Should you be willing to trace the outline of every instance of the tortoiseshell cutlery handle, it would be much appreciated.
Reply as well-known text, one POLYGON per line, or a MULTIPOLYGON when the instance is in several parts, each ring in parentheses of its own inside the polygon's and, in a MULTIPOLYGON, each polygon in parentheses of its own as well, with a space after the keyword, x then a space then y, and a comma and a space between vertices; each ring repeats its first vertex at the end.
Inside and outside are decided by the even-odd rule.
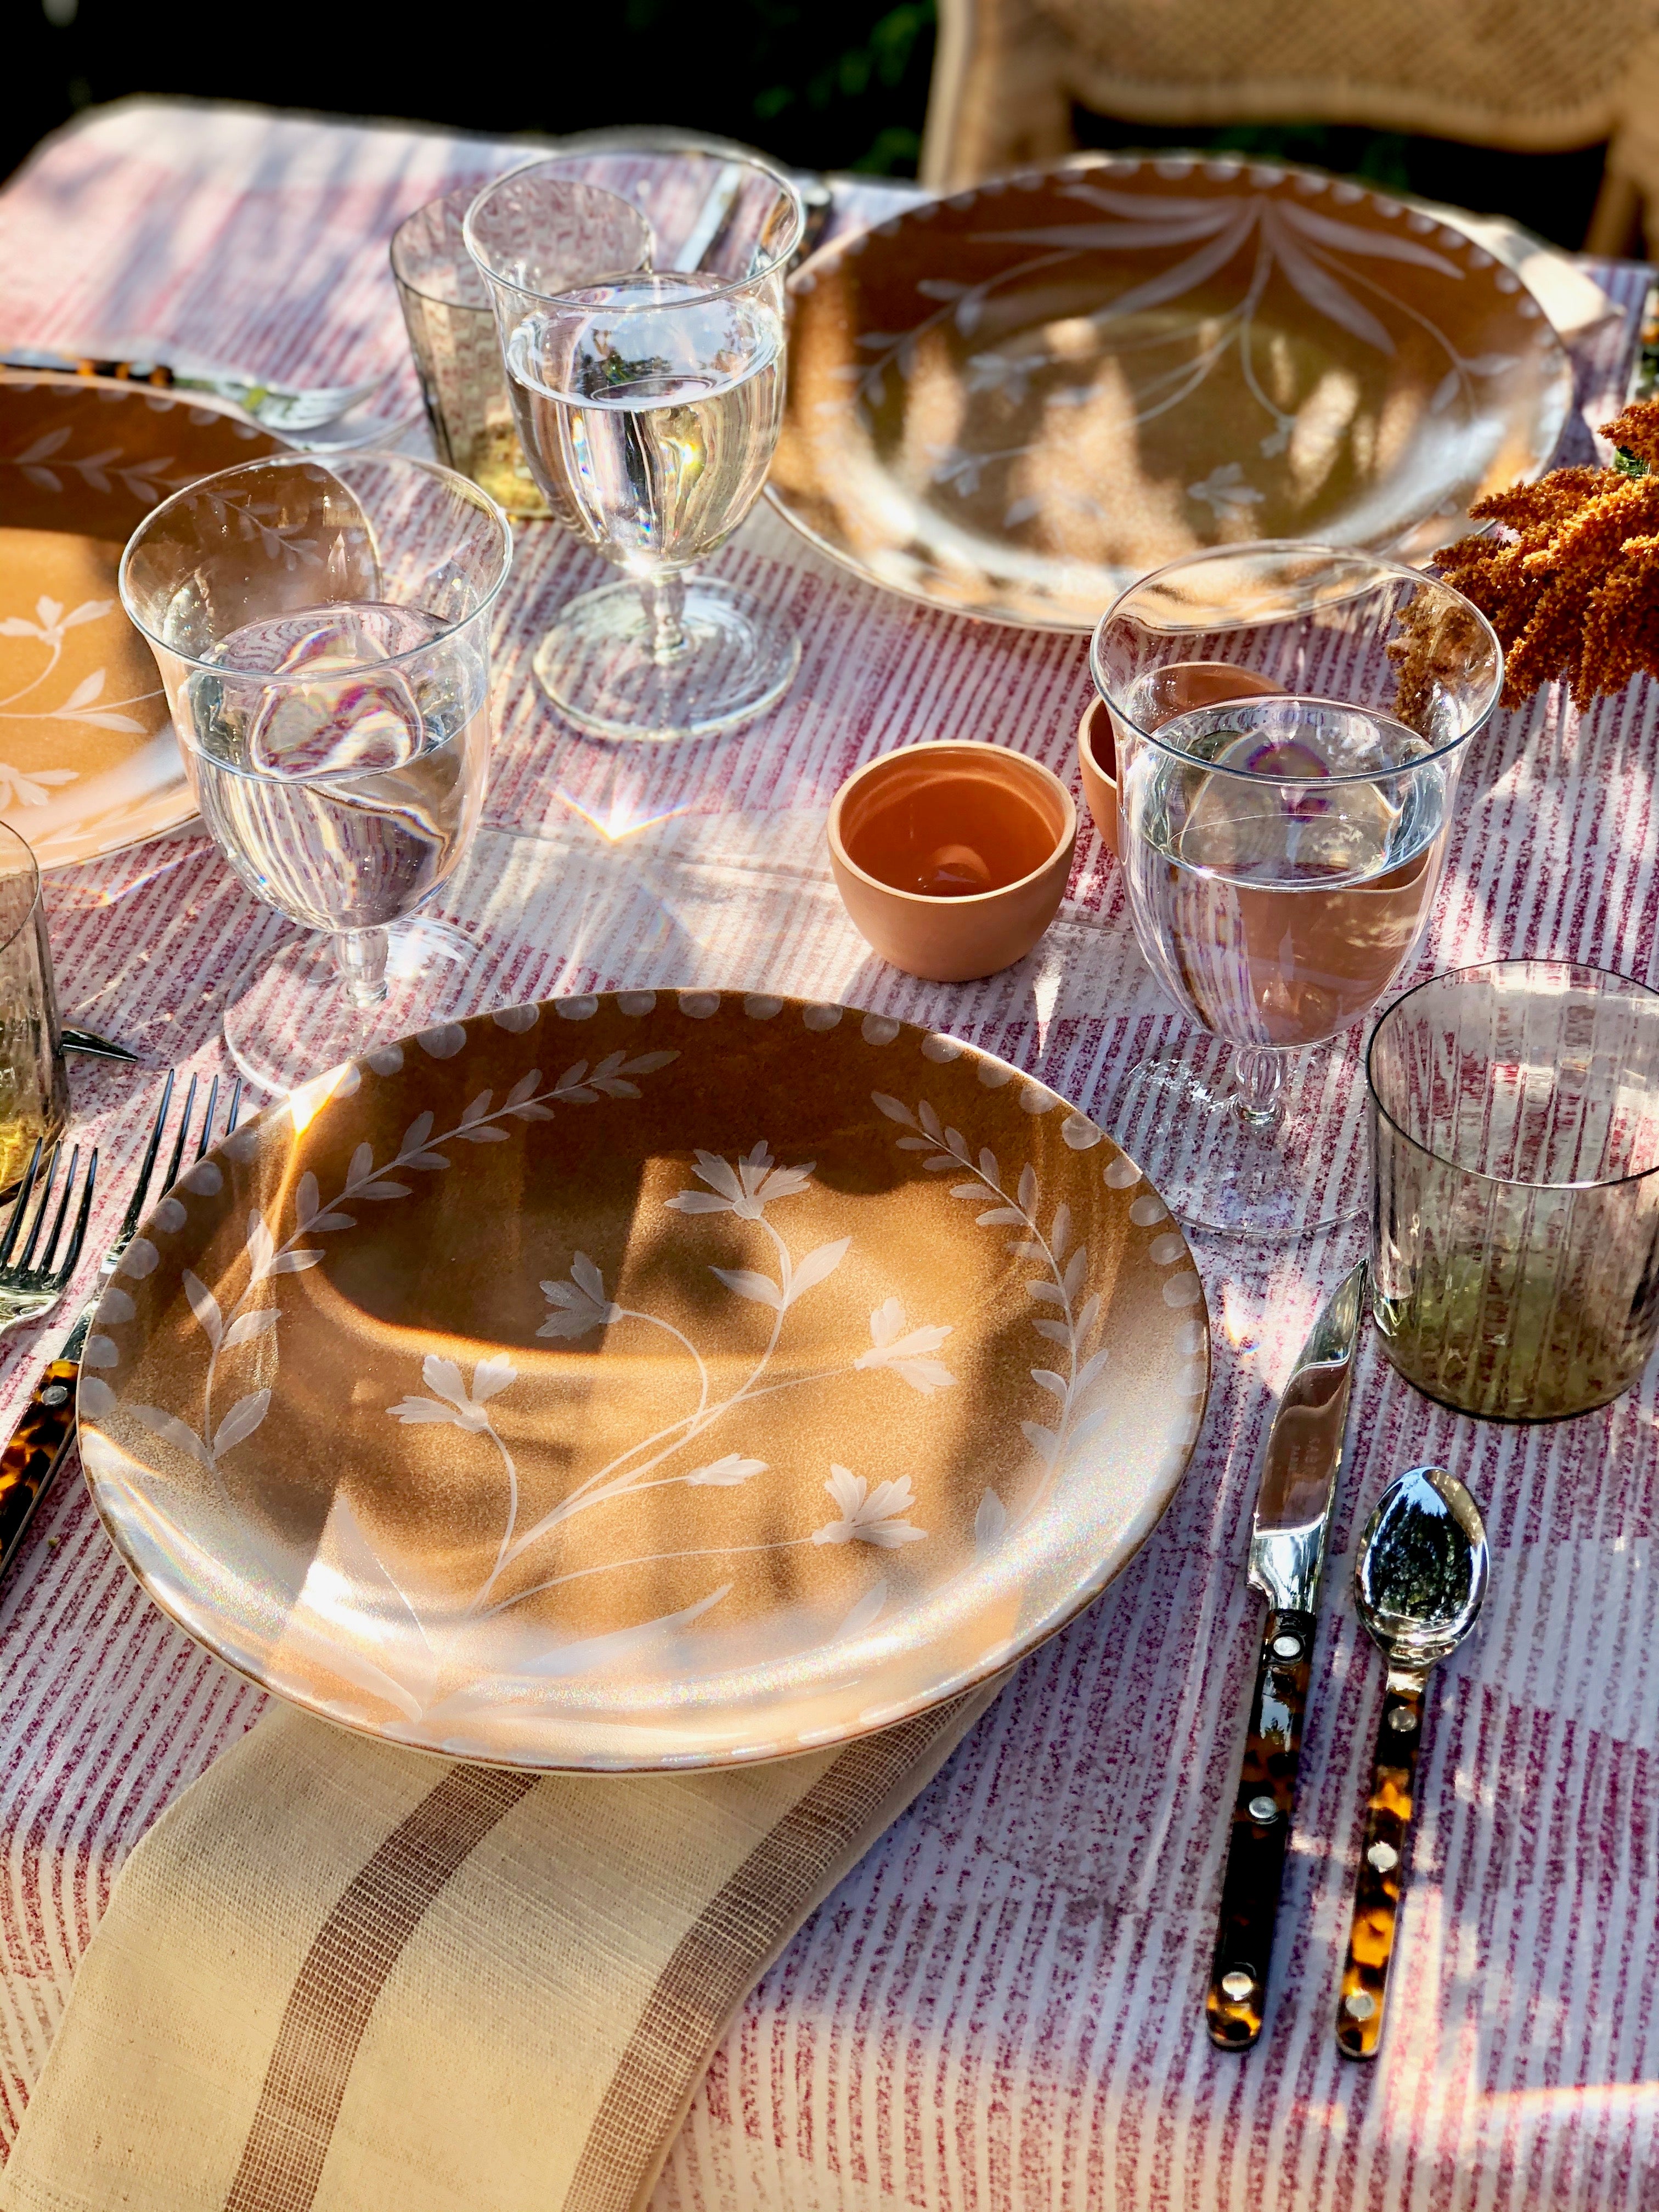
POLYGON ((1267 1983, 1295 1796, 1304 1716, 1316 1623, 1310 1613, 1269 1610, 1264 1631, 1251 1716, 1233 1814, 1206 2012, 1210 2039, 1223 2049, 1247 2051, 1262 2033, 1267 1983))
POLYGON ((1395 1672, 1390 1678, 1378 1732, 1357 1877, 1353 1916, 1337 2011, 1336 2038, 1342 2054, 1355 2060, 1375 2057, 1382 2032, 1389 1974, 1406 1876, 1406 1863, 1421 1732, 1425 1683, 1395 1672))
POLYGON ((45 1369, 18 1425, 0 1455, 0 1577, 5 1574, 55 1476, 76 1428, 76 1396, 80 1363, 78 1357, 59 1357, 45 1369))

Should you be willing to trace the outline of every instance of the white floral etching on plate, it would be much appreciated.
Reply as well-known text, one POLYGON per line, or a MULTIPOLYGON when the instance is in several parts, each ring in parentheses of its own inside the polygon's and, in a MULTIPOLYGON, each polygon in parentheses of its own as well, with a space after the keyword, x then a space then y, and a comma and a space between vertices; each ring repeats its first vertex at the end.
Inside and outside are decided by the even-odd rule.
MULTIPOLYGON (((73 433, 72 425, 60 424, 45 431, 16 453, 0 456, 0 465, 15 467, 36 488, 59 495, 64 489, 61 471, 72 472, 92 492, 109 495, 118 481, 128 495, 149 507, 194 480, 191 471, 180 471, 172 454, 127 459, 121 446, 112 446, 77 457, 66 451, 73 433)), ((170 406, 147 391, 143 396, 146 405, 170 406)), ((192 410, 191 420, 215 419, 192 410)))
POLYGON ((1026 1292, 1039 1309, 1030 1322, 1037 1335, 1055 1346, 1064 1367, 1040 1364, 1029 1370, 1032 1382, 1055 1403, 1048 1420, 1023 1419, 1020 1428, 1043 1469, 1041 1480, 1012 1521, 1007 1505, 994 1489, 986 1491, 975 1522, 978 1547, 988 1551, 1011 1526, 1025 1522, 1048 1496, 1067 1455, 1092 1435, 1108 1415, 1103 1405, 1085 1409, 1084 1400, 1108 1361, 1106 1349, 1086 1350, 1098 1327, 1103 1301, 1088 1289, 1089 1262, 1086 1245, 1071 1246, 1072 1212, 1064 1200, 1054 1206, 1046 1231, 1040 1224, 1041 1194, 1036 1169, 1028 1162, 1021 1168, 1013 1193, 1005 1189, 1000 1162, 988 1146, 975 1155, 963 1133, 943 1123, 935 1109, 924 1099, 914 1109, 890 1095, 874 1091, 872 1101, 884 1115, 912 1133, 896 1139, 901 1150, 927 1152, 924 1169, 932 1174, 959 1173, 964 1179, 950 1187, 952 1198, 980 1206, 979 1226, 1018 1230, 1008 1248, 1016 1256, 1044 1268, 1044 1274, 1026 1279, 1026 1292))
MULTIPOLYGON (((1086 325, 1105 335, 1113 325, 1182 300, 1248 253, 1249 271, 1234 303, 1206 317, 1192 354, 1132 384, 1132 420, 1142 425, 1182 406, 1236 352, 1245 387, 1268 421, 1258 448, 1266 460, 1285 454, 1300 418, 1275 404, 1259 375, 1257 317, 1270 277, 1278 270, 1311 313, 1383 357, 1396 354, 1396 342, 1376 306, 1413 322, 1437 348, 1445 367, 1426 404, 1431 417, 1470 408, 1475 386, 1521 366, 1518 354, 1461 354, 1449 335, 1404 291, 1389 288, 1376 264, 1411 266, 1446 280, 1463 281, 1467 271, 1430 245, 1391 228, 1347 222, 1272 191, 1194 197, 1121 191, 1081 179, 1061 187, 1059 197, 1084 204, 1103 218, 972 233, 973 241, 1031 246, 1036 252, 978 283, 930 276, 916 281, 918 295, 939 303, 903 331, 863 331, 854 343, 869 358, 830 371, 849 386, 848 397, 867 410, 881 406, 890 372, 902 385, 915 373, 922 336, 947 323, 969 341, 982 324, 992 296, 1052 273, 1085 254, 1176 252, 1178 257, 1087 314, 1067 319, 1066 352, 1053 351, 1044 333, 968 356, 964 386, 970 395, 996 393, 1019 405, 1040 374, 1076 363, 1079 334, 1086 325)), ((1036 449, 1023 443, 975 451, 952 445, 930 445, 931 481, 965 499, 978 494, 986 471, 1014 464, 1036 449)), ((1263 499, 1236 465, 1188 489, 1188 496, 1226 520, 1263 499)), ((1044 392, 1046 409, 1082 407, 1094 397, 1091 382, 1072 380, 1044 392)), ((1032 519, 1042 502, 1030 496, 1012 500, 1003 518, 1006 528, 1032 519)), ((818 402, 819 413, 842 412, 846 398, 818 402)), ((1098 505, 1079 490, 1073 503, 1098 514, 1098 505)))
MULTIPOLYGON (((30 725, 47 738, 76 726, 142 738, 152 726, 125 710, 146 706, 161 696, 160 685, 127 699, 106 699, 107 668, 91 669, 62 699, 52 700, 49 687, 62 657, 64 636, 70 629, 112 617, 125 629, 115 599, 88 600, 71 609, 42 594, 30 616, 15 611, 0 617, 0 638, 34 641, 46 658, 20 687, 0 697, 0 722, 30 725)), ((199 477, 203 468, 183 465, 173 453, 132 455, 119 443, 100 444, 79 454, 70 450, 76 426, 60 422, 40 433, 15 452, 0 454, 0 468, 15 470, 35 489, 62 496, 70 477, 82 495, 129 498, 149 508, 199 477)), ((40 808, 50 805, 53 789, 81 781, 81 770, 60 768, 21 769, 0 760, 0 814, 13 807, 40 808)), ((80 848, 114 824, 133 817, 132 802, 129 800, 52 833, 42 848, 80 848)), ((124 404, 128 396, 151 412, 169 412, 176 403, 154 390, 116 387, 124 404)), ((198 429, 225 422, 216 411, 190 408, 186 418, 198 429)), ((251 426, 228 424, 232 436, 257 436, 251 426)), ((146 821, 138 825, 144 835, 158 825, 146 821)))
MULTIPOLYGON (((630 1554, 538 1578, 504 1596, 497 1594, 502 1574, 562 1526, 616 1501, 668 1486, 738 1487, 771 1472, 768 1462, 736 1448, 704 1459, 708 1437, 747 1406, 782 1391, 826 1382, 853 1370, 889 1369, 924 1396, 956 1380, 934 1355, 951 1330, 940 1323, 908 1328, 900 1301, 891 1297, 871 1316, 872 1348, 854 1359, 780 1380, 768 1380, 791 1310, 833 1274, 848 1252, 851 1238, 830 1240, 797 1257, 767 1211, 807 1190, 815 1163, 779 1165, 763 1139, 734 1163, 700 1148, 694 1155, 703 1189, 689 1187, 665 1202, 668 1210, 693 1217, 726 1212, 757 1225, 770 1243, 777 1272, 711 1266, 709 1271, 732 1297, 759 1305, 773 1316, 766 1340, 747 1376, 723 1397, 712 1395, 709 1364, 694 1342, 670 1321, 610 1297, 600 1270, 586 1254, 575 1253, 568 1278, 541 1282, 550 1310, 537 1335, 573 1341, 604 1328, 606 1347, 626 1343, 633 1329, 659 1331, 678 1348, 695 1378, 696 1402, 686 1413, 641 1436, 583 1480, 526 1528, 518 1528, 519 1478, 514 1458, 492 1424, 486 1402, 519 1378, 505 1360, 482 1364, 468 1392, 453 1362, 427 1356, 422 1371, 434 1398, 408 1397, 388 1410, 404 1422, 446 1421, 489 1436, 502 1464, 506 1489, 504 1524, 494 1565, 466 1609, 487 1618, 575 1580, 669 1561, 858 1541, 888 1550, 923 1540, 927 1533, 903 1517, 916 1504, 908 1475, 868 1490, 866 1479, 834 1464, 824 1487, 838 1509, 837 1516, 815 1528, 763 1543, 630 1554)), ((712 1604, 730 1589, 724 1583, 708 1595, 712 1604)))
MULTIPOLYGON (((357 1216, 340 1210, 347 1204, 386 1203, 409 1197, 416 1187, 400 1176, 445 1172, 453 1162, 437 1146, 458 1141, 476 1144, 507 1141, 503 1122, 552 1119, 554 1104, 588 1104, 605 1096, 635 1098, 641 1095, 631 1076, 654 1073, 678 1056, 671 1052, 651 1053, 633 1060, 617 1051, 594 1067, 580 1061, 544 1090, 539 1069, 532 1069, 514 1085, 498 1107, 488 1089, 473 1098, 453 1128, 434 1136, 434 1115, 426 1110, 411 1121, 393 1158, 377 1165, 367 1141, 356 1147, 341 1190, 325 1203, 314 1173, 303 1173, 295 1189, 294 1231, 281 1246, 257 1210, 249 1214, 246 1245, 249 1277, 227 1316, 211 1290, 186 1268, 181 1279, 190 1306, 210 1345, 200 1431, 161 1407, 135 1404, 131 1410, 143 1425, 193 1458, 220 1482, 219 1458, 256 1431, 270 1410, 270 1388, 244 1395, 215 1426, 214 1396, 221 1355, 275 1332, 280 1316, 276 1307, 250 1305, 254 1291, 276 1276, 309 1270, 327 1256, 323 1249, 302 1240, 357 1226, 357 1216)), ((155 1267, 156 1255, 146 1239, 130 1246, 124 1270, 142 1274, 155 1267)), ((210 1161, 191 1172, 194 1176, 220 1172, 210 1161)))
MULTIPOLYGON (((73 629, 104 620, 118 611, 113 600, 90 600, 70 610, 44 594, 37 601, 33 617, 12 613, 0 618, 0 638, 33 641, 46 656, 43 665, 21 685, 0 698, 0 722, 82 725, 121 734, 143 736, 146 725, 122 710, 157 696, 157 690, 113 702, 102 698, 107 672, 101 667, 90 672, 62 699, 48 706, 43 695, 62 658, 65 636, 73 629)), ((61 769, 21 770, 0 761, 0 811, 15 805, 37 807, 49 805, 52 789, 77 781, 78 770, 61 769)))
MULTIPOLYGON (((386 1409, 399 1424, 453 1425, 490 1455, 501 1482, 501 1525, 489 1571, 470 1596, 433 1608, 369 1534, 343 1492, 331 1503, 327 1550, 313 1565, 283 1633, 289 1644, 396 1707, 404 1731, 425 1737, 482 1708, 545 1699, 557 1682, 665 1644, 720 1602, 734 1585, 714 1567, 709 1587, 686 1607, 570 1643, 550 1644, 544 1621, 514 1643, 518 1676, 454 1687, 457 1669, 470 1674, 466 1624, 496 1620, 528 1599, 571 1583, 663 1561, 807 1547, 862 1547, 884 1554, 925 1543, 930 1533, 909 1474, 876 1478, 834 1460, 823 1471, 823 1504, 803 1528, 766 1541, 618 1556, 538 1575, 535 1553, 563 1525, 651 1489, 732 1489, 782 1473, 743 1445, 744 1410, 777 1393, 883 1374, 926 1399, 956 1385, 941 1353, 953 1330, 945 1322, 910 1320, 899 1297, 889 1296, 869 1315, 869 1345, 822 1368, 781 1376, 773 1370, 793 1311, 835 1274, 853 1240, 841 1237, 800 1251, 775 1218, 809 1188, 814 1162, 780 1163, 763 1139, 734 1160, 698 1149, 693 1181, 664 1204, 688 1218, 726 1213, 750 1224, 769 1249, 769 1265, 708 1267, 726 1292, 769 1315, 764 1341, 736 1387, 717 1394, 706 1352, 672 1321, 620 1300, 588 1255, 575 1252, 566 1274, 540 1283, 547 1310, 538 1336, 571 1343, 603 1328, 602 1352, 643 1331, 667 1338, 684 1362, 693 1399, 687 1411, 640 1436, 527 1524, 522 1516, 520 1471, 493 1416, 521 1376, 507 1353, 463 1366, 435 1353, 422 1358, 419 1383, 386 1409), (370 1617, 402 1625, 358 1650, 370 1617)), ((233 1510, 224 1463, 270 1416, 279 1314, 269 1286, 325 1260, 324 1239, 356 1228, 363 1206, 410 1198, 421 1178, 449 1170, 453 1144, 507 1141, 507 1122, 548 1119, 555 1109, 641 1095, 636 1083, 679 1056, 666 1051, 574 1064, 550 1085, 532 1069, 500 1100, 482 1091, 451 1129, 435 1133, 430 1111, 413 1120, 392 1158, 377 1163, 367 1142, 355 1152, 339 1189, 326 1199, 309 1169, 295 1186, 293 1228, 283 1242, 257 1210, 247 1218, 247 1281, 228 1307, 188 1268, 180 1283, 209 1348, 198 1426, 160 1406, 128 1404, 137 1422, 208 1474, 223 1509, 233 1510), (257 1344, 266 1382, 232 1396, 226 1385, 234 1354, 257 1344)), ((1099 1301, 1075 1308, 1087 1255, 1054 1258, 1053 1293, 1068 1344, 1066 1373, 1033 1370, 1034 1381, 1060 1395, 1057 1427, 1021 1424, 1047 1469, 1078 1429, 1071 1402, 1101 1363, 1079 1357, 1099 1301)), ((882 1578, 818 1641, 843 1642, 872 1626, 887 1601, 882 1578)), ((1060 1207, 1045 1238, 1029 1218, 1030 1170, 1020 1182, 1027 1208, 1009 1211, 1050 1254, 1066 1255, 1066 1207, 1060 1207)), ((1008 1519, 988 1492, 975 1525, 981 1552, 1008 1519)), ((155 1249, 140 1238, 130 1250, 127 1272, 143 1276, 158 1263, 155 1249)), ((185 1187, 210 1194, 223 1186, 210 1160, 192 1171, 185 1187)), ((106 1413, 115 1397, 96 1381, 85 1410, 106 1413)))

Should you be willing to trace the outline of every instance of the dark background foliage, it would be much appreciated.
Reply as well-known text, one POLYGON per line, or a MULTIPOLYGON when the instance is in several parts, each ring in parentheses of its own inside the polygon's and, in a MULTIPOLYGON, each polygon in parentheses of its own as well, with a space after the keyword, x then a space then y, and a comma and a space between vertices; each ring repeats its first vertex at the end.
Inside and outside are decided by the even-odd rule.
MULTIPOLYGON (((934 0, 617 0, 486 1, 483 6, 408 9, 365 0, 287 0, 268 11, 234 11, 219 0, 167 0, 158 8, 125 0, 6 0, 8 66, 0 116, 0 176, 9 172, 40 137, 86 106, 135 93, 184 94, 356 115, 405 118, 497 135, 560 133, 626 123, 677 124, 749 141, 802 167, 908 174, 915 168, 933 47, 934 0)), ((1600 149, 1546 157, 1504 155, 1391 134, 1291 124, 1209 132, 1159 131, 1079 115, 1079 140, 1091 145, 1198 143, 1298 160, 1483 210, 1503 210, 1569 246, 1580 243, 1600 179, 1600 149)))
POLYGON ((485 5, 407 8, 356 0, 285 0, 270 10, 232 10, 217 0, 166 0, 160 9, 112 0, 7 0, 9 82, 0 109, 0 174, 9 171, 41 135, 86 106, 137 92, 246 100, 278 106, 416 119, 500 135, 566 132, 626 123, 677 124, 756 143, 806 167, 914 171, 933 52, 933 0, 485 0, 485 5))

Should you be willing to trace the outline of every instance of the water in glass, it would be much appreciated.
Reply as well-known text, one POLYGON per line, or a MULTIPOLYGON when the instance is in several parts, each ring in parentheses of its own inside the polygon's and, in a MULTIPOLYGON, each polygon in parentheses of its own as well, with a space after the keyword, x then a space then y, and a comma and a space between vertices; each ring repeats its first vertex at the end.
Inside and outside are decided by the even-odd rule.
POLYGON ((572 307, 526 315, 510 333, 506 349, 510 392, 522 441, 540 485, 559 520, 629 574, 646 579, 674 574, 715 550, 748 513, 763 483, 778 435, 784 398, 783 335, 780 316, 764 298, 721 290, 715 277, 639 275, 574 295, 572 307))
POLYGON ((429 650, 448 625, 411 607, 349 601, 258 618, 228 634, 187 683, 199 801, 204 823, 252 889, 299 923, 332 933, 379 927, 410 913, 456 866, 482 802, 489 748, 488 687, 481 647, 457 633, 442 651, 429 650))
POLYGON ((1448 824, 1449 766, 1421 757, 1431 750, 1420 736, 1381 714, 1317 700, 1284 696, 1199 708, 1164 724, 1156 743, 1139 746, 1127 775, 1125 804, 1131 830, 1124 856, 1132 878, 1131 914, 1147 961, 1175 1000, 1209 1031, 1236 1044, 1294 1048, 1324 1041, 1364 1013, 1396 975, 1419 935, 1437 883, 1448 824))

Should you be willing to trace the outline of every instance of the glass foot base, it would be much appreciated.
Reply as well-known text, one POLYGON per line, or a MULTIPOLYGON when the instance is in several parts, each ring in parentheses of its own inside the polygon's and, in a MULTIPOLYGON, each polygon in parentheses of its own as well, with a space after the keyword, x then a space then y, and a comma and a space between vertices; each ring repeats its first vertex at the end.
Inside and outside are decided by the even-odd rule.
POLYGON ((1265 1125, 1245 1119, 1232 1072, 1232 1048, 1209 1036, 1194 1033, 1132 1066, 1098 1116, 1152 1181, 1176 1216, 1188 1227, 1283 1244, 1359 1218, 1370 1203, 1363 1052, 1357 1036, 1287 1056, 1281 1114, 1265 1125))
POLYGON ((685 644, 672 658, 659 661, 652 652, 653 627, 641 591, 630 581, 607 586, 569 601, 536 651, 532 666, 544 690, 559 712, 585 732, 606 738, 661 743, 712 736, 736 728, 767 710, 786 694, 799 665, 800 641, 771 619, 750 597, 722 582, 693 576, 684 580, 682 623, 685 644))
POLYGON ((437 921, 416 917, 388 927, 387 997, 369 1010, 356 1007, 340 981, 331 937, 318 934, 289 944, 225 1012, 224 1032, 232 1057, 247 1083, 281 1096, 325 1069, 374 1050, 380 1044, 465 1018, 487 1004, 490 961, 465 933, 437 921))

